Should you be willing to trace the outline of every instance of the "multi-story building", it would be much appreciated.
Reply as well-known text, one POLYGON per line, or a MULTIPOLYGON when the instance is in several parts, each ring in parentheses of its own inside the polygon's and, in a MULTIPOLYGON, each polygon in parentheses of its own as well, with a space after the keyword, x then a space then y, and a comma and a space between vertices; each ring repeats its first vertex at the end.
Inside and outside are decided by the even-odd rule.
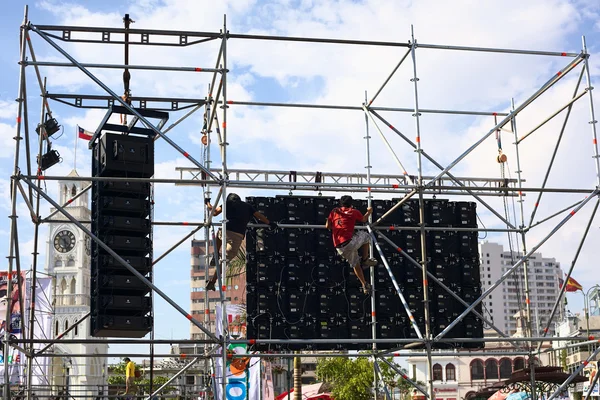
MULTIPOLYGON (((560 281, 564 275, 559 263, 553 258, 544 258, 541 253, 534 253, 529 259, 528 272, 530 295, 530 302, 532 313, 532 330, 535 337, 543 333, 554 305, 560 292, 560 281)), ((520 268, 510 276, 483 301, 484 313, 499 328, 504 332, 511 335, 517 331, 517 321, 512 317, 520 310, 526 308, 524 269, 520 268)), ((479 244, 479 249, 481 261, 480 270, 482 287, 484 291, 490 287, 524 255, 522 253, 506 251, 502 245, 486 241, 479 244)), ((554 321, 561 321, 564 311, 562 298, 554 321)), ((553 333, 555 329, 554 324, 549 327, 549 334, 553 333)))
MULTIPOLYGON (((457 400, 470 398, 481 389, 488 387, 510 378, 513 372, 526 368, 529 361, 527 356, 510 354, 519 350, 517 342, 486 342, 485 347, 485 353, 477 351, 477 355, 468 350, 458 350, 452 355, 448 355, 448 350, 437 350, 432 353, 433 386, 436 400, 457 400)), ((423 355, 407 357, 408 366, 408 376, 414 381, 424 386, 427 381, 427 357, 423 355)), ((550 349, 550 342, 543 342, 541 358, 534 357, 535 366, 552 365, 549 358, 544 351, 550 349)), ((498 338, 498 334, 488 329, 483 335, 487 338, 498 338)), ((519 327, 514 337, 521 337, 525 335, 519 327)), ((525 317, 518 314, 512 317, 519 320, 525 317)))
MULTIPOLYGON (((551 353, 551 362, 555 365, 563 366, 568 372, 573 372, 589 357, 590 353, 597 349, 598 343, 588 343, 575 346, 578 343, 582 343, 578 339, 571 341, 553 341, 553 348, 559 348, 571 345, 566 349, 556 350, 551 353)), ((592 316, 587 320, 579 315, 570 315, 557 326, 555 336, 564 338, 573 337, 598 337, 600 334, 600 316, 592 316)))
MULTIPOLYGON (((219 291, 208 291, 208 308, 205 307, 205 289, 207 277, 205 269, 206 253, 206 240, 192 240, 191 247, 191 313, 196 319, 205 324, 207 328, 214 332, 215 306, 220 303, 219 291)), ((226 293, 227 307, 245 307, 246 282, 244 261, 240 259, 239 264, 236 260, 232 262, 229 270, 230 274, 226 279, 226 293)), ((203 333, 199 328, 191 324, 190 338, 193 340, 203 338, 203 333)), ((232 319, 230 328, 230 332, 234 335, 242 329, 239 321, 232 319)), ((209 266, 208 277, 212 276, 215 270, 215 266, 209 266)), ((209 248, 209 254, 213 253, 213 247, 211 242, 209 248)))

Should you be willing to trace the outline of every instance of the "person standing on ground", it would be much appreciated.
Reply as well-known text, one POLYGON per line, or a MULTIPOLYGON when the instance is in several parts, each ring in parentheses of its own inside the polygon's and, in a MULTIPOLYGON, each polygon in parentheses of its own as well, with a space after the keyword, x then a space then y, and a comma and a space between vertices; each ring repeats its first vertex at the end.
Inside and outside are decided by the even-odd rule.
POLYGON ((343 257, 351 266, 362 285, 363 293, 368 294, 371 290, 371 285, 365 281, 362 267, 371 267, 377 265, 377 260, 373 258, 369 258, 369 246, 371 242, 371 236, 365 231, 361 231, 355 232, 355 224, 357 221, 362 223, 367 222, 368 218, 372 213, 373 209, 369 207, 364 215, 352 205, 353 200, 351 196, 346 195, 341 197, 340 202, 340 207, 334 208, 330 213, 326 221, 326 228, 332 231, 332 237, 334 246, 339 255, 343 257), (361 249, 361 257, 359 257, 358 250, 361 249))
MULTIPOLYGON (((241 200, 241 199, 236 193, 231 193, 227 196, 226 203, 226 238, 227 242, 226 247, 226 259, 228 263, 235 258, 245 237, 246 227, 253 217, 263 223, 268 225, 273 229, 277 228, 277 223, 268 221, 270 220, 259 212, 250 204, 241 200)), ((217 273, 216 269, 213 275, 206 283, 206 290, 215 290, 215 284, 217 280, 217 273)), ((221 214, 222 210, 221 206, 214 209, 210 203, 210 199, 208 197, 205 201, 207 209, 213 211, 214 216, 221 214)), ((218 254, 221 255, 222 241, 222 229, 219 229, 216 240, 218 254)), ((210 264, 214 266, 214 257, 210 264)))
POLYGON ((125 395, 131 395, 135 394, 136 390, 135 379, 135 364, 126 356, 123 360, 126 364, 125 370, 126 380, 126 386, 125 395))

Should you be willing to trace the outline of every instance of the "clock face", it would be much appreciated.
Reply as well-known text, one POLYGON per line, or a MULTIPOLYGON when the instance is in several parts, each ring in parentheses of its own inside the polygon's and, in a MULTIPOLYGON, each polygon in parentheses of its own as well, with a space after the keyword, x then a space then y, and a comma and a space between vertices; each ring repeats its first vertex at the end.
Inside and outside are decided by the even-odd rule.
POLYGON ((89 256, 91 253, 91 238, 88 236, 86 236, 85 241, 85 250, 87 255, 89 256))
POLYGON ((76 244, 76 240, 75 236, 71 231, 67 230, 62 230, 57 233, 54 238, 54 246, 57 251, 61 253, 66 253, 72 250, 76 244))

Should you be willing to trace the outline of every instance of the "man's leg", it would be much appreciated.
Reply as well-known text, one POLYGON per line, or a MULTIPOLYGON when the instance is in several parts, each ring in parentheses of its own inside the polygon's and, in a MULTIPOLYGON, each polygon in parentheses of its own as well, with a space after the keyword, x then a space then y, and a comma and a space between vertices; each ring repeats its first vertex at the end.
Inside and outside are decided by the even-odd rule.
POLYGON ((353 268, 355 274, 361 283, 364 288, 367 284, 367 283, 364 276, 361 264, 359 263, 357 263, 353 268))
MULTIPOLYGON (((227 263, 234 259, 237 255, 244 239, 244 235, 235 232, 227 231, 226 255, 226 259, 227 263)), ((207 282, 206 290, 215 290, 215 284, 217 280, 217 271, 215 267, 215 271, 209 282, 207 282)), ((222 240, 221 238, 217 237, 217 244, 219 255, 221 254, 222 240)), ((225 277, 222 277, 224 282, 225 277)))
POLYGON ((371 289, 371 285, 366 282, 362 269, 361 260, 358 254, 358 249, 362 245, 360 236, 355 235, 352 239, 347 245, 342 248, 337 249, 338 253, 347 261, 353 269, 357 278, 361 283, 363 291, 366 294, 370 293, 371 289))
POLYGON ((377 260, 369 257, 369 253, 371 241, 371 237, 368 233, 364 231, 356 232, 356 235, 360 243, 362 243, 360 248, 361 254, 361 262, 362 266, 368 267, 372 267, 377 265, 377 260))
MULTIPOLYGON (((216 290, 215 285, 218 278, 217 275, 217 268, 220 266, 217 266, 215 261, 217 257, 213 254, 213 255, 210 259, 210 265, 216 267, 214 272, 210 279, 206 283, 206 290, 212 290, 212 291, 216 290)), ((220 258, 221 253, 222 243, 221 235, 221 231, 219 229, 216 236, 216 245, 217 247, 216 252, 220 258)))

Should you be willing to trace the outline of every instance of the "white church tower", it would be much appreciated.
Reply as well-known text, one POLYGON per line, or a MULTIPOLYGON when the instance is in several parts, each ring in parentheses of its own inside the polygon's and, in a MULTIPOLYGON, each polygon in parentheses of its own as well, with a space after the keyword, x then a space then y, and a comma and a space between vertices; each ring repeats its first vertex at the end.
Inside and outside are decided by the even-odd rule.
MULTIPOLYGON (((89 317, 78 324, 61 338, 63 333, 73 326, 90 312, 90 285, 91 253, 90 238, 58 212, 52 219, 57 220, 64 220, 66 223, 56 222, 50 223, 47 253, 47 273, 53 277, 54 309, 54 317, 52 323, 53 338, 74 339, 102 339, 90 337, 90 321, 89 317)), ((50 372, 51 384, 59 390, 65 390, 74 397, 94 398, 101 390, 106 395, 107 356, 109 344, 68 344, 60 342, 54 346, 54 353, 64 354, 64 357, 53 357, 50 372), (99 354, 99 357, 76 357, 80 354, 99 354)), ((69 213, 81 221, 91 221, 91 212, 88 202, 88 192, 73 200, 89 183, 84 181, 59 181, 60 199, 59 204, 64 205, 71 202, 65 207, 69 213)), ((68 176, 73 177, 79 176, 74 169, 68 176)), ((89 228, 91 224, 85 223, 85 227, 89 228)))

